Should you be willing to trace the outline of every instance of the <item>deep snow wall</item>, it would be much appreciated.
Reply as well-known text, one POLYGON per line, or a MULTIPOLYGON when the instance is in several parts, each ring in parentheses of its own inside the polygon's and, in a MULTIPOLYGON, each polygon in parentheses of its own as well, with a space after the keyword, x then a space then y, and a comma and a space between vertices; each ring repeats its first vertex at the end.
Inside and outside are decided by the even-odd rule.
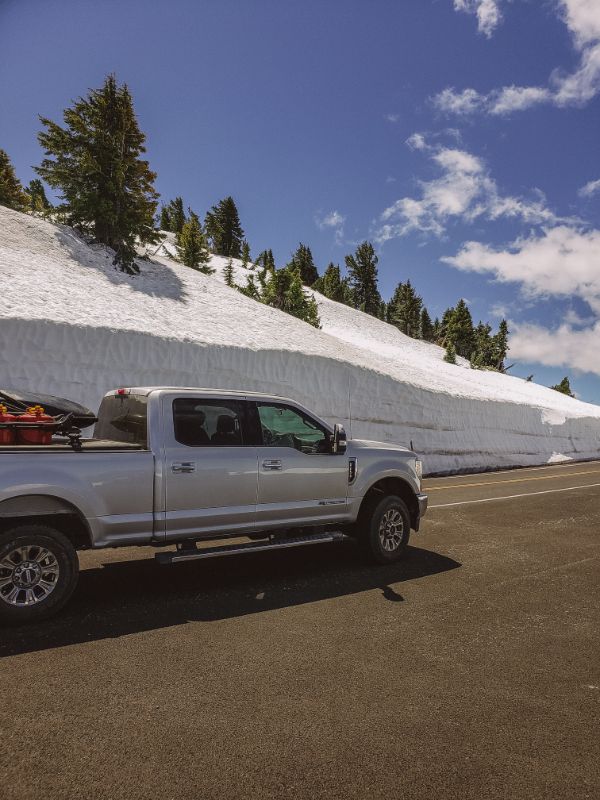
POLYGON ((0 376, 3 384, 65 396, 96 409, 103 394, 115 386, 154 385, 196 386, 256 390, 293 397, 329 421, 342 421, 355 437, 412 444, 423 457, 426 473, 545 463, 572 458, 581 459, 598 457, 600 449, 600 417, 592 416, 567 417, 555 410, 495 400, 483 400, 423 389, 370 369, 328 357, 278 349, 255 349, 172 339, 136 331, 66 324, 37 319, 0 318, 0 376))

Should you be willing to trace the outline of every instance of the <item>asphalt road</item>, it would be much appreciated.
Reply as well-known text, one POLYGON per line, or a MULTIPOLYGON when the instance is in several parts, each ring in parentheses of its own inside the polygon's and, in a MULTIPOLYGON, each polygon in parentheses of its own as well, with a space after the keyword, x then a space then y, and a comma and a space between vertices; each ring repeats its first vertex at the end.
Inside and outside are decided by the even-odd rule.
POLYGON ((405 562, 391 567, 365 567, 352 544, 330 545, 163 567, 155 566, 150 549, 83 553, 81 582, 67 611, 44 625, 0 632, 0 797, 4 800, 28 798, 143 799, 315 798, 503 798, 600 798, 600 466, 599 462, 425 481, 431 508, 405 562))

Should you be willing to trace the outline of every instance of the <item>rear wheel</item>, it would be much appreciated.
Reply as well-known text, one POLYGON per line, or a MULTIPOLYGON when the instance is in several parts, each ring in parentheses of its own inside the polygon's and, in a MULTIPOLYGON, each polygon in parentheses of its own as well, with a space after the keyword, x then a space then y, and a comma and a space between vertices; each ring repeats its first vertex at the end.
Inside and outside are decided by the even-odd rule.
POLYGON ((371 561, 382 564, 397 561, 405 555, 410 535, 410 516, 405 503, 399 496, 389 495, 381 498, 378 502, 374 501, 362 516, 360 523, 359 541, 363 550, 371 561))
POLYGON ((41 525, 23 525, 9 530, 0 536, 0 621, 13 624, 33 622, 47 618, 59 611, 69 599, 77 584, 79 570, 77 554, 72 544, 63 534, 49 526, 41 525))

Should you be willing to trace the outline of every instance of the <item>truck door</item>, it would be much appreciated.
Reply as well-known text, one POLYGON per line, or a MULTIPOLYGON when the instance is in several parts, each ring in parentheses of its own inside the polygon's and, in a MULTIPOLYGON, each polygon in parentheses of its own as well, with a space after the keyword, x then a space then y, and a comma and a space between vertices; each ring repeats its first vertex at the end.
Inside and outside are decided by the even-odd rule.
POLYGON ((343 520, 347 512, 348 460, 345 454, 330 453, 329 434, 320 423, 299 409, 284 403, 268 402, 257 402, 255 406, 262 434, 262 444, 258 449, 259 488, 257 512, 257 525, 262 528, 334 523, 343 520))
POLYGON ((257 448, 248 435, 246 400, 241 399, 194 397, 188 396, 164 398, 163 418, 165 426, 165 481, 166 539, 177 539, 189 537, 239 531, 241 535, 254 529, 256 521, 257 485, 257 448))

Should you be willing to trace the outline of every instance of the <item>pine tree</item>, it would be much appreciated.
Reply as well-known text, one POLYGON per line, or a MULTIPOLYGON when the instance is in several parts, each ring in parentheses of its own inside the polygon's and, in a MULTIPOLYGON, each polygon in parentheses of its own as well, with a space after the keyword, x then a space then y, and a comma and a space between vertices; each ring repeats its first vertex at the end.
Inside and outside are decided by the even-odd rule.
POLYGON ((29 184, 26 190, 29 200, 30 211, 38 214, 47 215, 52 209, 52 204, 48 201, 43 184, 39 179, 32 179, 29 184))
MULTIPOLYGON (((244 268, 248 268, 251 260, 250 247, 248 242, 244 239, 242 243, 241 251, 241 255, 242 265, 244 268)), ((249 266, 252 268, 252 265, 249 266)))
POLYGON ((424 341, 431 342, 435 341, 434 325, 432 322, 427 307, 423 306, 420 317, 420 323, 421 337, 424 341))
POLYGON ((183 264, 206 274, 210 274, 214 273, 214 269, 209 266, 210 254, 206 245, 206 240, 204 235, 197 215, 192 212, 189 219, 184 223, 182 231, 178 236, 177 247, 179 258, 183 264))
POLYGON ((456 364, 456 349, 453 343, 451 342, 446 346, 446 351, 444 357, 444 361, 451 364, 456 364))
POLYGON ((498 333, 493 338, 493 346, 494 352, 492 365, 501 372, 505 372, 505 366, 504 362, 506 358, 508 347, 509 330, 506 320, 502 319, 499 325, 498 333))
POLYGON ((255 261, 256 266, 262 266, 266 269, 274 271, 276 268, 275 262, 272 250, 268 249, 260 252, 255 261))
POLYGON ((312 253, 309 247, 301 243, 293 255, 288 267, 299 270, 302 283, 307 286, 312 286, 319 277, 318 271, 314 263, 312 253))
POLYGON ((171 227, 170 208, 169 206, 162 205, 161 208, 159 222, 159 226, 160 230, 165 231, 171 231, 171 227))
POLYGON ((348 304, 351 302, 350 291, 347 278, 341 278, 340 267, 330 262, 323 275, 316 280, 312 288, 318 291, 326 297, 337 302, 348 304))
POLYGON ((378 276, 377 267, 378 259, 371 243, 366 241, 358 246, 354 255, 346 255, 345 260, 349 275, 349 283, 352 293, 352 298, 354 307, 374 316, 378 315, 381 307, 382 299, 378 290, 378 276))
POLYGON ((233 289, 235 286, 233 261, 231 257, 230 257, 227 262, 225 267, 223 271, 223 276, 225 284, 233 289))
POLYGON ((317 305, 313 297, 305 292, 300 275, 298 270, 287 267, 276 271, 264 270, 268 275, 262 297, 264 303, 293 315, 307 322, 315 327, 320 327, 317 305))
POLYGON ((30 206, 29 198, 16 175, 12 164, 7 153, 0 148, 0 205, 6 206, 14 210, 21 211, 27 210, 30 206))
POLYGON ((186 221, 186 217, 184 209, 183 198, 178 196, 169 203, 169 213, 170 231, 176 234, 180 234, 186 221))
POLYGON ((471 356, 471 366, 476 368, 491 367, 495 367, 495 348, 494 339, 491 335, 491 326, 480 321, 474 330, 474 347, 471 356))
POLYGON ((254 300, 261 301, 261 293, 259 288, 256 284, 255 280, 255 276, 252 274, 247 277, 247 283, 245 287, 237 287, 241 293, 249 297, 254 300))
POLYGON ((220 201, 207 212, 205 223, 206 233, 216 254, 227 257, 240 258, 242 243, 244 239, 244 232, 240 223, 238 211, 233 198, 229 196, 220 201))
POLYGON ((387 310, 387 321, 396 326, 400 331, 413 338, 420 338, 420 325, 421 319, 422 299, 416 292, 412 286, 409 279, 407 282, 398 284, 387 310))
POLYGON ((441 328, 442 330, 442 325, 438 317, 436 317, 433 324, 432 337, 431 341, 440 345, 442 337, 441 328))
POLYGON ((149 168, 148 162, 139 158, 145 151, 145 137, 139 128, 134 112, 132 98, 126 85, 118 86, 114 75, 108 75, 102 88, 90 91, 86 98, 81 98, 63 113, 65 128, 46 118, 39 118, 46 129, 37 136, 47 155, 36 171, 52 188, 60 190, 69 224, 92 233, 95 240, 112 248, 115 252, 114 262, 131 275, 139 271, 135 261, 136 237, 142 244, 158 242, 158 234, 153 225, 158 196, 153 184, 156 175, 149 168))
POLYGON ((470 358, 474 350, 475 344, 474 332, 471 314, 465 301, 461 298, 455 307, 447 324, 446 340, 454 345, 457 354, 466 358, 470 358))
POLYGON ((566 375, 559 384, 549 387, 552 389, 563 394, 574 398, 575 396, 571 389, 569 379, 566 375))

